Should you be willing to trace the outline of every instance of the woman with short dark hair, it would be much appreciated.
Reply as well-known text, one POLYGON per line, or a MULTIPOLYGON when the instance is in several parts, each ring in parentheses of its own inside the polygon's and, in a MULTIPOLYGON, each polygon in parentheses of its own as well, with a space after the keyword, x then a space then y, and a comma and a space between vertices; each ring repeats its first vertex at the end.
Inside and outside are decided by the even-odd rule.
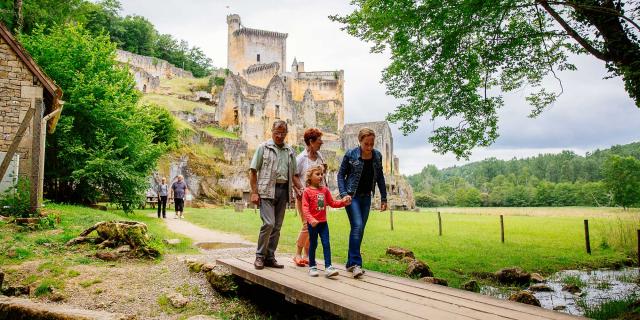
POLYGON ((352 272, 353 278, 359 278, 365 273, 362 269, 362 258, 360 250, 366 224, 370 210, 372 197, 375 193, 375 187, 377 183, 381 196, 381 211, 385 211, 387 207, 387 200, 386 185, 383 173, 382 154, 374 148, 375 140, 375 132, 368 128, 362 128, 358 133, 359 146, 349 150, 345 153, 337 177, 339 191, 342 198, 351 198, 352 202, 346 208, 350 224, 348 256, 346 264, 347 271, 352 272))

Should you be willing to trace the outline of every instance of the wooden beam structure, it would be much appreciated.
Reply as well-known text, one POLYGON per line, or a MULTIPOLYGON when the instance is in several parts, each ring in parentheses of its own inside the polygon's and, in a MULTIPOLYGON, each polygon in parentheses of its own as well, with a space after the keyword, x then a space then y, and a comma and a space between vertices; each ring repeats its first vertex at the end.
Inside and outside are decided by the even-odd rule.
POLYGON ((29 128, 30 122, 35 112, 35 108, 30 108, 26 113, 20 125, 16 134, 13 138, 12 142, 0 166, 0 180, 4 177, 11 161, 11 160, 15 154, 27 128, 29 128))
POLYGON ((305 268, 288 265, 283 269, 266 268, 262 270, 256 270, 253 266, 253 258, 229 258, 217 260, 217 264, 225 266, 235 275, 248 281, 265 287, 284 295, 287 301, 304 303, 344 318, 351 319, 473 319, 494 320, 511 319, 515 320, 572 319, 580 319, 578 317, 541 308, 499 299, 470 292, 371 271, 367 271, 362 279, 353 279, 342 265, 333 265, 340 270, 340 275, 332 279, 328 279, 322 276, 318 277, 309 277, 305 268))

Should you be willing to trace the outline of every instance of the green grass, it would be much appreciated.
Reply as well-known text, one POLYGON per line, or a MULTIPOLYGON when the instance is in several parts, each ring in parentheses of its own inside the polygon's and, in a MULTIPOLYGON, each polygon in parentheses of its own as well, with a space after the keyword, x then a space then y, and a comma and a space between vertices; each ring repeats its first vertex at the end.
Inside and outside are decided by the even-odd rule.
MULTIPOLYGON (((592 255, 587 254, 584 245, 584 226, 582 217, 518 216, 505 217, 505 244, 500 243, 500 226, 499 217, 491 215, 458 214, 450 213, 442 214, 443 226, 443 237, 438 237, 438 222, 435 212, 406 212, 394 211, 394 232, 389 229, 389 212, 372 211, 369 217, 362 247, 365 268, 400 275, 405 271, 407 265, 385 256, 385 249, 390 246, 400 246, 412 250, 418 259, 427 262, 437 277, 446 278, 454 288, 470 278, 471 272, 494 272, 504 267, 519 266, 530 272, 537 272, 547 275, 560 270, 582 267, 603 267, 626 259, 625 253, 612 249, 592 249, 592 255)), ((251 241, 256 241, 261 222, 259 215, 250 208, 239 214, 230 209, 190 209, 187 220, 208 228, 241 234, 251 241)), ((333 261, 345 263, 348 244, 349 224, 345 210, 329 211, 329 221, 333 261)), ((300 228, 300 218, 291 210, 287 212, 281 234, 279 252, 294 252, 296 239, 300 228)), ((590 218, 590 234, 592 243, 597 243, 606 236, 605 227, 611 220, 606 218, 590 218)), ((317 256, 322 257, 320 247, 317 256)))
POLYGON ((161 89, 167 93, 180 94, 184 95, 188 95, 192 94, 192 90, 195 91, 206 91, 208 85, 209 77, 201 78, 185 78, 177 77, 170 79, 161 79, 160 85, 161 89))
MULTIPOLYGON (((629 316, 628 319, 636 319, 640 313, 640 308, 637 307, 638 296, 633 295, 626 298, 617 300, 612 300, 596 305, 587 305, 583 300, 578 301, 578 305, 584 309, 584 316, 592 319, 601 320, 618 318, 626 313, 632 313, 636 316, 629 316), (634 310, 634 305, 636 306, 634 310)), ((627 319, 627 316, 622 318, 627 319)))
POLYGON ((586 284, 579 276, 567 276, 562 279, 561 280, 562 283, 566 285, 574 285, 579 288, 584 288, 586 284))
POLYGON ((202 129, 209 134, 214 137, 218 137, 235 139, 239 139, 239 138, 235 133, 224 130, 224 129, 212 126, 208 126, 202 129))
POLYGON ((172 112, 176 112, 180 111, 187 112, 193 112, 195 108, 199 108, 209 113, 213 113, 216 111, 215 107, 211 106, 205 104, 187 100, 181 99, 175 96, 164 95, 153 93, 149 93, 151 94, 146 94, 140 99, 139 103, 140 105, 149 104, 154 104, 164 108, 172 112))

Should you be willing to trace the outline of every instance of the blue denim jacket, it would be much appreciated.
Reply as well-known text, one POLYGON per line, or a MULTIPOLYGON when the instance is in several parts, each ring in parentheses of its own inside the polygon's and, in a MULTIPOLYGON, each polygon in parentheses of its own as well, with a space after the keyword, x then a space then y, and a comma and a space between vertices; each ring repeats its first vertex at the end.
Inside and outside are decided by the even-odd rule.
MULTIPOLYGON (((347 151, 344 156, 338 172, 337 180, 340 197, 344 197, 349 194, 353 195, 356 191, 360 180, 364 165, 364 163, 361 157, 361 151, 360 146, 347 151)), ((386 185, 383 172, 382 155, 378 150, 374 149, 373 152, 373 167, 374 171, 373 182, 371 189, 375 195, 375 185, 377 184, 381 194, 381 201, 386 203, 387 199, 386 185)))

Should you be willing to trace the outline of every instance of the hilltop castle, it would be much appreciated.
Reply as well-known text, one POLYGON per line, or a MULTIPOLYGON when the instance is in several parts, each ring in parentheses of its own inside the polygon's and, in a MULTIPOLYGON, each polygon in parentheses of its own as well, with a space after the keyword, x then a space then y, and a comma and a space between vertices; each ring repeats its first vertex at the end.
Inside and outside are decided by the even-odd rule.
POLYGON ((251 149, 270 137, 270 127, 274 120, 279 119, 285 120, 289 126, 288 143, 293 145, 300 144, 305 127, 318 127, 326 133, 324 139, 331 145, 339 147, 339 133, 344 125, 344 71, 305 71, 304 63, 294 59, 289 72, 286 67, 286 44, 287 34, 244 27, 239 16, 234 14, 227 17, 228 31, 228 48, 227 67, 229 72, 220 96, 216 117, 220 126, 238 133, 251 149))

